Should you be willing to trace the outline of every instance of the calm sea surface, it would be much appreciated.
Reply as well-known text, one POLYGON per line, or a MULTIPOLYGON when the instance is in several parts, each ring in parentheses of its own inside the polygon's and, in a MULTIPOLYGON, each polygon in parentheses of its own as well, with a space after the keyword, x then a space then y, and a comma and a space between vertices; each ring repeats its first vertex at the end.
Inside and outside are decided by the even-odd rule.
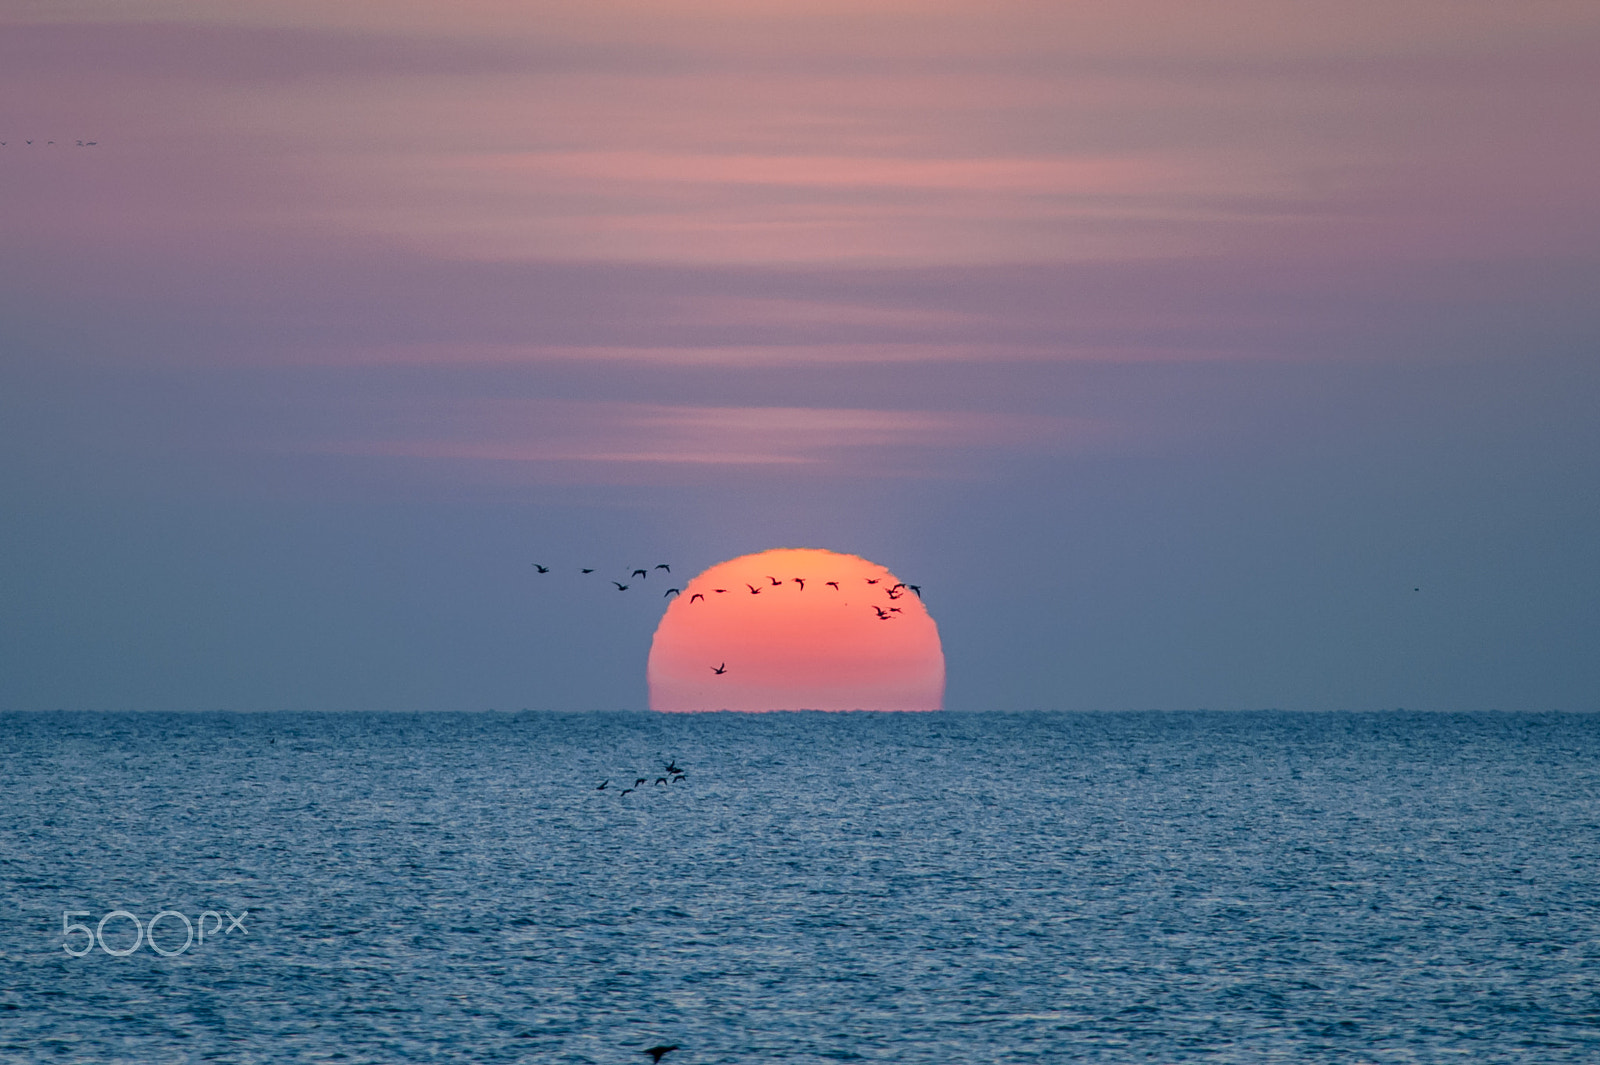
POLYGON ((1600 715, 1260 714, 1067 715, 232 715, 0 714, 0 1061, 648 1062, 642 1047, 678 1043, 666 1065, 773 1062, 1600 1062, 1600 715), (687 777, 655 784, 672 759, 687 777), (207 933, 183 951, 187 923, 207 933))

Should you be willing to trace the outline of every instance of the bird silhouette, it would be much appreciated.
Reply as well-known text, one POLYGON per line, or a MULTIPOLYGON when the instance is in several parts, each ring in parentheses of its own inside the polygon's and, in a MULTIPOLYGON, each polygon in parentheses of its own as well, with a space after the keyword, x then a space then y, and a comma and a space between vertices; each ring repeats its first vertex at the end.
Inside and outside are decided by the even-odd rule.
POLYGON ((648 578, 648 571, 644 569, 634 569, 630 575, 632 577, 648 578))
POLYGON ((905 585, 915 593, 920 600, 922 597, 921 587, 917 585, 905 585))
POLYGON ((776 578, 769 576, 767 578, 772 586, 780 586, 783 582, 776 578))
POLYGON ((805 582, 804 578, 793 578, 793 583, 799 584, 802 591, 804 590, 805 582))
POLYGON ((704 598, 703 594, 699 593, 694 593, 689 600, 692 604, 695 600, 703 600, 704 598))
POLYGON ((579 571, 584 574, 589 574, 595 571, 593 568, 584 568, 579 571))
POLYGON ((713 593, 720 594, 724 594, 729 590, 724 588, 716 588, 713 593))
POLYGON ((667 590, 663 597, 667 597, 676 594, 681 594, 681 589, 676 588, 672 588, 667 590))
POLYGON ((654 1063, 659 1063, 664 1055, 681 1047, 675 1044, 674 1045, 658 1045, 644 1050, 643 1053, 651 1055, 654 1063))
POLYGON ((656 564, 655 569, 663 570, 669 573, 671 572, 670 565, 666 564, 656 564))
POLYGON ((880 583, 880 579, 865 579, 869 585, 875 585, 880 583))
POLYGON ((761 589, 747 583, 746 586, 749 590, 752 595, 760 594, 761 589))
POLYGON ((609 782, 609 779, 605 779, 600 785, 599 784, 595 790, 604 790, 607 786, 609 782))
POLYGON ((711 667, 714 674, 721 675, 726 672, 726 665, 725 662, 717 667, 711 667))
POLYGON ((667 782, 667 778, 663 776, 658 778, 655 782, 656 785, 665 785, 667 782))
POLYGON ((619 591, 625 591, 629 589, 629 585, 618 582, 612 581, 619 591))
POLYGON ((636 789, 633 788, 628 788, 621 791, 620 795, 624 796, 630 793, 636 789))
POLYGON ((884 610, 881 607, 873 606, 873 608, 877 613, 878 618, 881 620, 886 620, 890 619, 890 615, 884 610))
POLYGON ((837 581, 829 581, 824 583, 828 586, 832 587, 837 591, 841 589, 837 581))
POLYGON ((541 574, 549 573, 549 567, 538 564, 533 564, 537 572, 541 574))
POLYGON ((646 782, 648 778, 637 778, 634 783, 634 787, 646 782))
POLYGON ((901 608, 897 607, 892 607, 888 609, 892 613, 902 613, 901 608))

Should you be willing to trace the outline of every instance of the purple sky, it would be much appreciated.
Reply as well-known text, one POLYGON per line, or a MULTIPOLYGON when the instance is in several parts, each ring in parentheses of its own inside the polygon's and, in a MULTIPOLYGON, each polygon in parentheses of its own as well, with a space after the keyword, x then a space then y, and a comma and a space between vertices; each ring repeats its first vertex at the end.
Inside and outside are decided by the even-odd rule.
POLYGON ((923 585, 946 642, 951 708, 1593 709, 1600 684, 1600 135, 1600 9, 1590 2, 1226 3, 234 3, 21 1, 0 26, 0 708, 642 708, 645 657, 659 602, 600 598, 571 571, 669 561, 684 572, 769 546, 811 546, 864 555, 923 585))

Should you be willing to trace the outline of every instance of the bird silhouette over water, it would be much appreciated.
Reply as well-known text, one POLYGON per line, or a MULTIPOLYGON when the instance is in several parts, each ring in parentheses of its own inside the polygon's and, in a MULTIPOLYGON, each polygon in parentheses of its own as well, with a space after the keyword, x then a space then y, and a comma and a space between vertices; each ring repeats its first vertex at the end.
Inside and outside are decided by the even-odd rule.
POLYGON ((605 779, 600 785, 599 784, 595 790, 605 790, 609 782, 609 779, 605 779))
POLYGON ((652 1056, 653 1062, 658 1064, 661 1060, 663 1056, 670 1052, 680 1048, 679 1045, 674 1044, 672 1045, 658 1045, 644 1050, 643 1053, 652 1056))
POLYGON ((663 776, 658 778, 655 782, 656 785, 664 785, 668 783, 667 778, 663 776))
POLYGON ((726 664, 725 662, 717 667, 710 667, 715 675, 721 675, 726 673, 726 664))
POLYGON ((622 797, 634 791, 636 789, 629 787, 631 788, 624 789, 619 793, 622 797))
POLYGON ((636 778, 634 783, 634 787, 647 782, 647 778, 636 778))

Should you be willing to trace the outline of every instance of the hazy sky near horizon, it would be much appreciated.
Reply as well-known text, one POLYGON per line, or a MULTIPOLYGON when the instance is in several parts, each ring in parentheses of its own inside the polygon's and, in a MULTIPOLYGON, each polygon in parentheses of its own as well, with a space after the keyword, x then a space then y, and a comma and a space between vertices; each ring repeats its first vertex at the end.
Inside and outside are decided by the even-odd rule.
POLYGON ((0 708, 479 709, 644 707, 644 662, 661 601, 598 595, 573 574, 670 561, 680 573, 779 545, 858 553, 922 585, 946 647, 951 708, 1600 709, 1600 298, 1600 7, 1588 2, 1120 3, 371 3, 19 0, 0 25, 0 708))

